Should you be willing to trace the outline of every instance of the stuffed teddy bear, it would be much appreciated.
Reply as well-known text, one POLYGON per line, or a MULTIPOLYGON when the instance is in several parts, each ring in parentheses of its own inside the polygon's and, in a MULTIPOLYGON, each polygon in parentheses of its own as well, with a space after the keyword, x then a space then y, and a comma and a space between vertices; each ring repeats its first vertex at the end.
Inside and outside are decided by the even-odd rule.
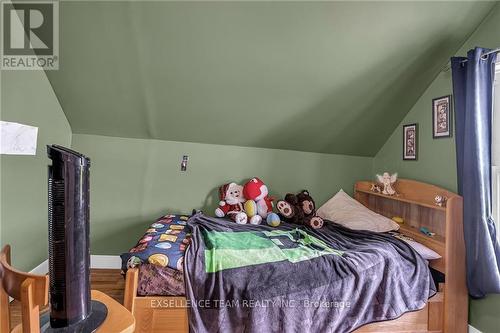
POLYGON ((297 196, 299 206, 301 206, 304 213, 304 219, 305 219, 303 223, 310 226, 315 229, 318 229, 322 227, 324 223, 323 219, 316 214, 316 206, 314 201, 307 190, 302 190, 297 196))
POLYGON ((220 186, 219 191, 219 199, 220 197, 219 207, 215 211, 216 217, 222 217, 226 216, 234 221, 239 224, 246 224, 248 219, 247 215, 244 211, 243 203, 245 202, 245 198, 243 196, 243 186, 237 184, 233 182, 220 186))
POLYGON ((307 225, 315 229, 318 229, 322 227, 324 223, 322 218, 316 215, 315 202, 307 190, 303 190, 296 195, 289 193, 286 195, 284 200, 279 200, 277 203, 277 208, 279 213, 283 218, 286 221, 290 223, 302 224, 307 225))
POLYGON ((279 214, 285 221, 289 223, 300 224, 304 217, 304 212, 299 208, 297 195, 291 193, 287 193, 284 200, 278 200, 276 205, 279 214))
MULTIPOLYGON (((266 219, 268 215, 273 209, 273 198, 267 195, 269 194, 268 189, 264 182, 257 177, 251 179, 244 185, 243 189, 243 193, 244 197, 248 200, 253 200, 256 205, 257 216, 258 214, 262 219, 266 219)), ((248 206, 252 206, 249 203, 248 206)))

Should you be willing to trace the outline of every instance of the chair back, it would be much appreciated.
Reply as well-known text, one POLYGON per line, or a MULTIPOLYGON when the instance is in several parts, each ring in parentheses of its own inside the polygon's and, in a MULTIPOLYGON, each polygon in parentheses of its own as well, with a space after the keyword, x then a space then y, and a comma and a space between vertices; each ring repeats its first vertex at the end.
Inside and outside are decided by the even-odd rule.
POLYGON ((6 245, 0 253, 0 332, 10 332, 10 319, 9 296, 21 302, 22 328, 23 333, 40 333, 40 324, 39 315, 40 307, 45 307, 48 303, 49 276, 45 275, 38 275, 22 272, 17 270, 10 265, 10 246, 6 245))

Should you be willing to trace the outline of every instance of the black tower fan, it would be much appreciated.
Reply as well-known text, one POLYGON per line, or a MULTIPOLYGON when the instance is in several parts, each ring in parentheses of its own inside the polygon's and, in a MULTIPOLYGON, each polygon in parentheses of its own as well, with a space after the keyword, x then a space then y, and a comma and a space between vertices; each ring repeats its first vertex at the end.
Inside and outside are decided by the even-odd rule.
POLYGON ((108 311, 103 303, 91 301, 90 286, 89 213, 89 175, 90 161, 86 156, 64 147, 56 145, 47 146, 48 157, 53 161, 48 170, 49 271, 50 285, 50 321, 41 321, 44 332, 94 332, 106 317, 108 311))

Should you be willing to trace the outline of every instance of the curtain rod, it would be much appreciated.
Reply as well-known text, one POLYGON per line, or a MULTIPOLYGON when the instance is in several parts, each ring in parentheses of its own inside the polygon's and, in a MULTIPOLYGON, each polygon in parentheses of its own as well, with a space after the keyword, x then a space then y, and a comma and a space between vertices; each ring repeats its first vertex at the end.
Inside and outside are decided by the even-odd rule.
POLYGON ((500 53, 500 48, 497 48, 493 50, 485 53, 481 55, 481 58, 486 59, 490 54, 499 53, 500 53))
MULTIPOLYGON (((486 59, 490 54, 499 53, 500 53, 500 48, 496 48, 488 52, 483 53, 481 56, 482 59, 486 59)), ((449 60, 446 65, 443 67, 442 72, 448 72, 451 68, 451 63, 449 60)), ((468 59, 465 59, 461 61, 462 64, 468 61, 468 59)))
MULTIPOLYGON (((481 59, 485 60, 486 59, 487 59, 490 54, 499 53, 500 53, 500 48, 495 48, 497 49, 494 49, 488 52, 486 52, 481 55, 481 59)), ((462 64, 468 61, 468 59, 465 59, 461 61, 461 65, 462 64)))

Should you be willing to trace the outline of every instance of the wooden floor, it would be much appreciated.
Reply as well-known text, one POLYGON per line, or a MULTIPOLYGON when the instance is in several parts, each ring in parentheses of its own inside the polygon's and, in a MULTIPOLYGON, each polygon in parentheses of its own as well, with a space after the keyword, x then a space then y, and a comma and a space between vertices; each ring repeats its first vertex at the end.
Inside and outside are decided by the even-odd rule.
MULTIPOLYGON (((99 290, 104 293, 113 298, 121 304, 123 304, 124 284, 124 279, 120 273, 120 270, 102 269, 91 269, 91 289, 99 290)), ((20 303, 17 301, 13 301, 11 304, 11 327, 14 327, 21 322, 20 303)))

